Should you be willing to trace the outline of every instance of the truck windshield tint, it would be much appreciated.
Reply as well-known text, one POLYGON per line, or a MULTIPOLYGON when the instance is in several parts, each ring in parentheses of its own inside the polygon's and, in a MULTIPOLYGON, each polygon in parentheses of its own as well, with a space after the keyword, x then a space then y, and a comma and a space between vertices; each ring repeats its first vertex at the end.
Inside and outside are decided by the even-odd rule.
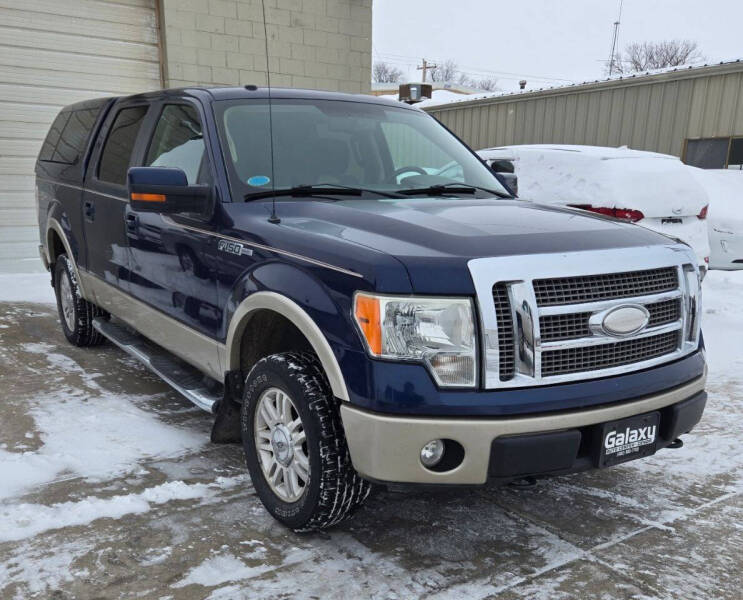
POLYGON ((430 116, 410 109, 367 103, 330 100, 290 99, 272 99, 274 166, 272 174, 268 100, 221 101, 215 104, 224 154, 236 198, 275 188, 286 189, 319 184, 359 187, 392 193, 399 191, 454 183, 465 184, 504 195, 509 195, 490 170, 479 161, 466 147, 430 116))

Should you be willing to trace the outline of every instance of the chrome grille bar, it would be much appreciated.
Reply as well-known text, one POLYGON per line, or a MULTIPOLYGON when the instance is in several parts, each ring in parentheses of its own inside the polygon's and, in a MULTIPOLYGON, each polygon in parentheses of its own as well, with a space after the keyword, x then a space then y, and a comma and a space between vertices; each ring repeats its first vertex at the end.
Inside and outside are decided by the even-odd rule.
POLYGON ((538 306, 545 306, 582 303, 590 301, 623 298, 644 294, 665 292, 678 288, 679 283, 677 270, 674 266, 656 269, 618 273, 543 279, 536 279, 533 283, 538 306))
POLYGON ((542 376, 544 377, 604 369, 609 367, 622 366, 640 362, 672 353, 678 348, 680 336, 678 330, 666 333, 604 344, 569 348, 558 350, 545 351, 542 355, 542 376))
MULTIPOLYGON (((543 345, 547 342, 583 338, 589 338, 592 334, 588 324, 592 313, 602 310, 600 307, 592 311, 544 315, 540 317, 541 338, 543 345)), ((673 323, 677 323, 676 328, 681 327, 681 300, 680 295, 676 298, 663 301, 644 304, 649 313, 648 328, 673 323)))

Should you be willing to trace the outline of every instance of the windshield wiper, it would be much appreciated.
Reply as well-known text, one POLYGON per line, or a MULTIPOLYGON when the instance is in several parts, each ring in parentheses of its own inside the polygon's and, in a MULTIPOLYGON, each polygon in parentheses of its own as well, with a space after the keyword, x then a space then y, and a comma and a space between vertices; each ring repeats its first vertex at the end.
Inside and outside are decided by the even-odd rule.
POLYGON ((277 196, 292 196, 297 197, 306 196, 339 195, 360 196, 364 193, 371 193, 390 198, 400 198, 405 197, 393 192, 388 192, 367 188, 347 186, 331 183, 321 183, 310 185, 301 185, 288 188, 280 188, 273 190, 264 190, 246 194, 243 200, 248 201, 277 196))
POLYGON ((462 193, 473 194, 477 191, 481 191, 490 194, 503 198, 511 198, 512 196, 508 194, 479 186, 455 182, 437 184, 426 187, 403 189, 397 192, 405 195, 442 195, 454 193, 462 193))

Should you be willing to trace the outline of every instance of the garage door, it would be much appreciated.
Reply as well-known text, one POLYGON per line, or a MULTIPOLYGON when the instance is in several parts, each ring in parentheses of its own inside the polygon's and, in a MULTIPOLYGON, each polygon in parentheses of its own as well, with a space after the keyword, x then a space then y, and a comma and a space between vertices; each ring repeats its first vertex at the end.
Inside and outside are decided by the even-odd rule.
POLYGON ((36 157, 49 125, 61 107, 74 102, 99 96, 127 94, 156 89, 161 86, 155 0, 0 0, 0 272, 37 270, 41 268, 38 260, 33 171, 36 157))

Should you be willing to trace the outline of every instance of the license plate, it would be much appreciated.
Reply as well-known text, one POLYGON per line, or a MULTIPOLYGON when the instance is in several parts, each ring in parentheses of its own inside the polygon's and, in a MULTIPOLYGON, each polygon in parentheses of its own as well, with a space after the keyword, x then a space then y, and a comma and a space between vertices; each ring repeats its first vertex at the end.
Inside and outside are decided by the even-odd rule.
POLYGON ((598 467, 607 467, 654 454, 656 450, 658 428, 660 416, 659 412, 654 412, 604 424, 601 439, 601 448, 598 467))
POLYGON ((684 221, 680 218, 676 218, 670 217, 672 218, 662 218, 661 221, 662 224, 680 224, 684 221))

